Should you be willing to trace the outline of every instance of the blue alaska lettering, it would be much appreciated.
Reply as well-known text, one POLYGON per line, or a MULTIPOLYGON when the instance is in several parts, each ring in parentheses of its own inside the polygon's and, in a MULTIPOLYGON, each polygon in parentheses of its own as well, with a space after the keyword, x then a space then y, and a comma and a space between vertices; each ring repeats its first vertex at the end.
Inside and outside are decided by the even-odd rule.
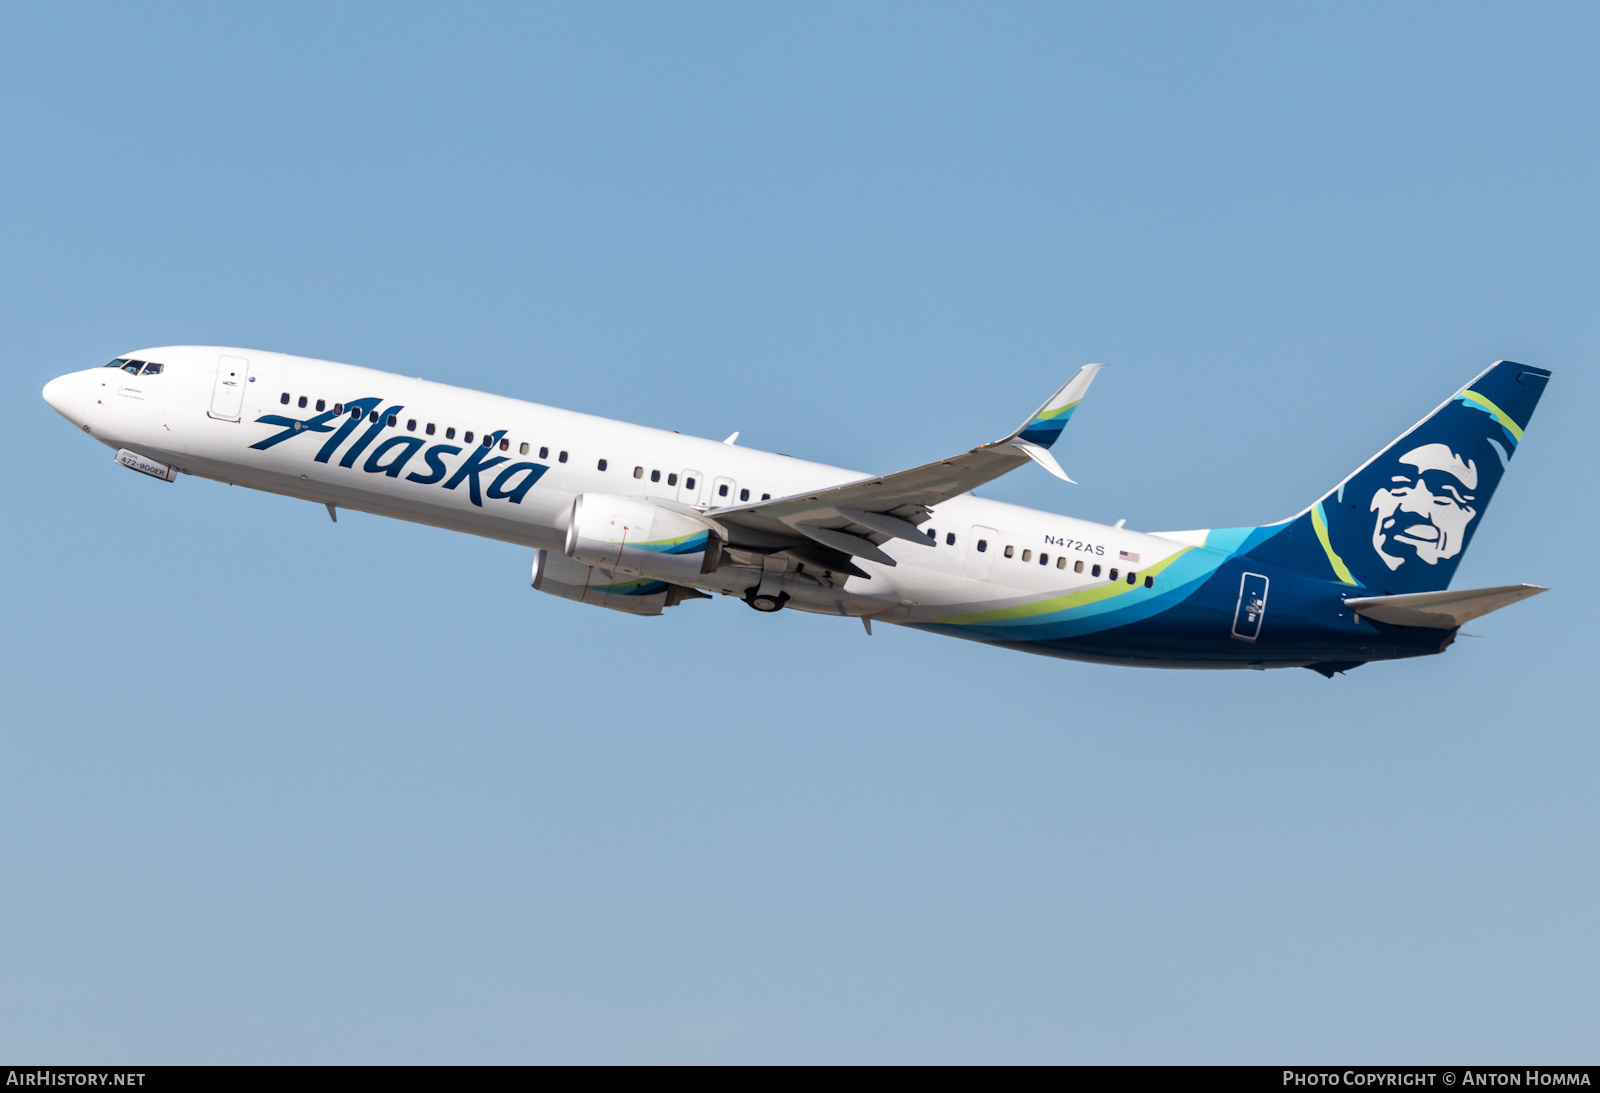
POLYGON ((407 480, 421 484, 432 484, 440 482, 449 472, 441 457, 447 454, 459 454, 461 450, 460 446, 440 444, 429 448, 423 455, 430 472, 425 475, 413 472, 407 476, 407 480))
POLYGON ((465 461, 451 473, 445 457, 459 455, 463 448, 449 444, 428 445, 416 436, 395 436, 372 445, 405 408, 398 404, 379 410, 381 398, 364 398, 345 404, 340 412, 329 411, 304 420, 271 413, 257 418, 256 423, 276 426, 281 430, 249 446, 255 450, 266 450, 306 433, 331 434, 312 458, 314 462, 328 463, 368 418, 367 427, 338 460, 339 468, 354 469, 363 453, 372 448, 359 471, 398 479, 419 452, 428 470, 404 475, 406 481, 422 485, 441 484, 443 489, 454 490, 465 482, 470 503, 482 509, 485 498, 518 504, 549 469, 547 465, 531 462, 508 463, 508 458, 492 454, 507 432, 499 429, 484 439, 485 443, 473 446, 465 461), (479 477, 499 468, 485 489, 479 477), (343 420, 335 427, 335 418, 343 420))
POLYGON ((405 407, 396 405, 377 412, 375 419, 366 431, 356 441, 339 461, 341 467, 350 468, 365 449, 385 428, 390 417, 399 413, 405 407))
POLYGON ((325 443, 313 459, 317 462, 326 463, 338 448, 360 423, 363 417, 382 400, 375 398, 366 398, 347 404, 346 410, 347 418, 336 434, 325 443))
POLYGON ((514 464, 504 469, 487 488, 487 496, 492 499, 505 499, 514 504, 519 504, 527 492, 542 476, 548 468, 540 464, 526 462, 514 464), (513 487, 508 488, 512 478, 520 472, 525 477, 513 487))
POLYGON ((407 462, 423 445, 423 440, 409 436, 392 437, 378 446, 364 464, 363 470, 368 473, 383 473, 391 477, 398 477, 407 462), (398 455, 387 463, 383 462, 385 455, 393 451, 398 451, 398 455))
POLYGON ((504 435, 505 430, 498 430, 485 439, 485 443, 474 447, 466 462, 445 482, 443 488, 453 490, 464 481, 468 482, 470 499, 474 505, 482 506, 478 476, 482 472, 501 463, 507 462, 506 457, 485 458, 504 435))

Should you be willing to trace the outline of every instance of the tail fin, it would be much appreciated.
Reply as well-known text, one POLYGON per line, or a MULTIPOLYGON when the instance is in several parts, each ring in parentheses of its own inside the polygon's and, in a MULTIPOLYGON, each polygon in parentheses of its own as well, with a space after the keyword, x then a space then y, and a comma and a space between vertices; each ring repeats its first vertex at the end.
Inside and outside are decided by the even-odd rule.
POLYGON ((1551 372, 1500 360, 1296 517, 1279 525, 1211 533, 1217 540, 1230 539, 1248 556, 1385 595, 1435 591, 1446 589, 1522 437, 1551 372))

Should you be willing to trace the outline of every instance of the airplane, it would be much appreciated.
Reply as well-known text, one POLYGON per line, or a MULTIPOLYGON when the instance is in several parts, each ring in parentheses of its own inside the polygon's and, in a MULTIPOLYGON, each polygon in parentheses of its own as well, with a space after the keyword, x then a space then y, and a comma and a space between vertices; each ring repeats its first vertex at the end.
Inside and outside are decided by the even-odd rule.
POLYGON ((718 442, 350 365, 240 348, 170 345, 142 350, 49 381, 42 396, 62 416, 114 451, 116 464, 166 482, 187 474, 324 504, 333 521, 343 508, 451 529, 533 548, 531 587, 545 593, 631 615, 652 616, 696 598, 737 597, 759 612, 798 610, 882 622, 1058 658, 1165 668, 1309 668, 1329 678, 1365 663, 1441 653, 1464 623, 1547 589, 1527 584, 1449 591, 1451 579, 1522 437, 1551 372, 1499 360, 1299 514, 1262 526, 1145 533, 976 497, 972 490, 1030 463, 1071 482, 1052 452, 1102 365, 1087 364, 1016 429, 999 440, 899 473, 874 476, 736 445, 738 433, 718 442))

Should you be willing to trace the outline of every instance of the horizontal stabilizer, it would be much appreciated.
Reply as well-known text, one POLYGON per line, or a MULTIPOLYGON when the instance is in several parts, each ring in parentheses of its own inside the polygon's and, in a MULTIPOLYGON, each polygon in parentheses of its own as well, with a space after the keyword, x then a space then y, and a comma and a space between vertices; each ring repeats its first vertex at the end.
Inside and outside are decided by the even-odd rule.
POLYGON ((1454 629, 1472 620, 1513 603, 1548 590, 1539 586, 1521 584, 1480 589, 1429 592, 1386 596, 1348 598, 1343 602, 1359 615, 1393 625, 1446 629, 1454 629))

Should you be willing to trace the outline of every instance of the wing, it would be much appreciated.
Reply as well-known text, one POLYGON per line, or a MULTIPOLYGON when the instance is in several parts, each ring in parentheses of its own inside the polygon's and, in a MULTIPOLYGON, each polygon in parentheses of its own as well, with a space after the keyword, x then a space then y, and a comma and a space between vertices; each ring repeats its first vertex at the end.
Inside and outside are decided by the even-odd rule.
POLYGON ((722 525, 730 546, 769 552, 783 550, 825 568, 865 576, 848 558, 863 558, 891 567, 897 563, 879 547, 891 537, 930 547, 933 542, 916 526, 928 519, 931 507, 993 480, 1033 460, 1062 479, 1071 481, 1049 452, 1103 364, 1085 365, 1033 415, 1007 437, 958 455, 887 476, 874 477, 810 493, 706 511, 705 515, 722 525))

